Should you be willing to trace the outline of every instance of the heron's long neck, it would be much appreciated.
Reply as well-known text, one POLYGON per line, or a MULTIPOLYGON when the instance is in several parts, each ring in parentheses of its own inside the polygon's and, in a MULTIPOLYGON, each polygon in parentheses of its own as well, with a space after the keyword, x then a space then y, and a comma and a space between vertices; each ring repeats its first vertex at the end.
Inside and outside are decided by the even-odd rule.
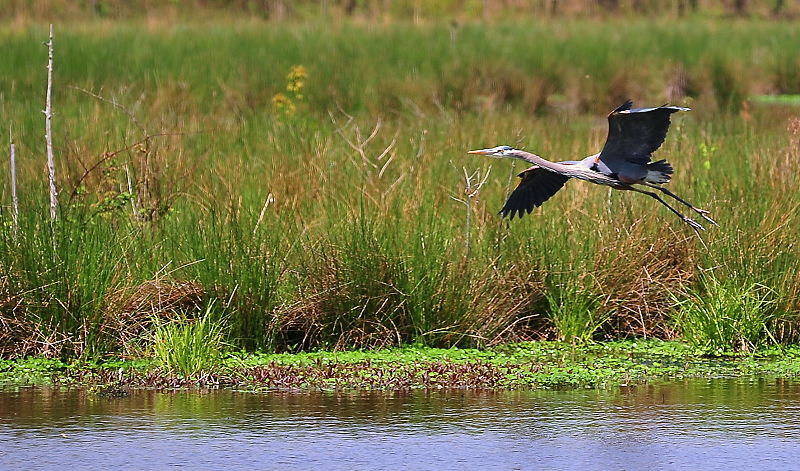
POLYGON ((534 154, 525 151, 517 150, 515 153, 517 158, 536 165, 543 168, 562 175, 579 178, 578 173, 579 166, 572 164, 566 164, 549 161, 534 154))
POLYGON ((588 165, 588 158, 578 162, 561 163, 549 161, 529 152, 518 150, 516 152, 516 157, 555 173, 566 176, 594 182, 600 184, 613 184, 617 182, 609 177, 591 169, 588 165))

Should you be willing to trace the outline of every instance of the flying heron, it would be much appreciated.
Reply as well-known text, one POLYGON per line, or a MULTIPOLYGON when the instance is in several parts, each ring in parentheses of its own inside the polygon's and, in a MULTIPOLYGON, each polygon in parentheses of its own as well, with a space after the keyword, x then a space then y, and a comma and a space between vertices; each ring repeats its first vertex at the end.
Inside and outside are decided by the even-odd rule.
POLYGON ((631 190, 648 195, 660 202, 696 230, 704 230, 703 226, 693 219, 682 214, 654 192, 638 188, 632 185, 642 185, 666 194, 690 208, 711 224, 719 225, 707 216, 708 211, 695 206, 658 184, 669 182, 673 173, 673 167, 664 159, 652 163, 651 154, 658 149, 665 139, 670 123, 670 115, 679 111, 690 111, 686 108, 665 105, 654 108, 632 109, 632 102, 628 100, 608 115, 609 130, 606 142, 601 152, 578 161, 551 162, 531 153, 508 146, 469 151, 470 154, 478 154, 498 158, 513 158, 523 160, 534 165, 517 175, 522 179, 499 213, 504 217, 509 216, 512 221, 516 214, 521 218, 526 212, 530 213, 559 191, 570 178, 576 178, 620 190, 631 190))

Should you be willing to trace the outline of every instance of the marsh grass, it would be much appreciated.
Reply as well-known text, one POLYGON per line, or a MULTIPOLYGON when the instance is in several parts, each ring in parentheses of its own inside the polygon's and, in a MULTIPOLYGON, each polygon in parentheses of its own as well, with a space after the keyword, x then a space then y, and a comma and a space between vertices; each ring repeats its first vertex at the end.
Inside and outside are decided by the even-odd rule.
POLYGON ((769 287, 759 283, 739 284, 739 280, 727 281, 720 280, 712 273, 707 273, 702 276, 701 286, 688 292, 685 299, 678 301, 676 321, 680 327, 683 339, 706 354, 717 355, 733 352, 752 352, 767 344, 776 342, 770 331, 771 325, 778 317, 775 294, 769 287))
POLYGON ((13 287, 12 304, 5 305, 16 328, 7 329, 9 340, 24 352, 36 352, 49 356, 57 356, 62 353, 97 358, 113 347, 113 333, 109 332, 104 316, 106 297, 118 281, 121 254, 125 249, 124 243, 108 227, 83 220, 63 219, 51 224, 42 219, 22 217, 19 236, 4 240, 9 251, 4 264, 5 279, 9 287, 13 287), (20 312, 21 305, 29 308, 20 312))
POLYGON ((209 305, 205 312, 197 317, 191 317, 184 313, 176 313, 173 318, 167 320, 156 317, 152 319, 153 328, 151 348, 153 357, 159 366, 170 372, 174 372, 184 378, 192 378, 199 374, 217 371, 222 362, 226 346, 223 340, 224 332, 223 323, 214 312, 213 306, 209 305))
POLYGON ((202 288, 205 301, 219 303, 217 308, 227 316, 228 322, 226 333, 234 344, 249 350, 270 349, 275 345, 274 332, 269 329, 273 322, 273 312, 281 301, 279 295, 280 284, 287 266, 287 259, 293 255, 295 250, 293 242, 285 237, 291 234, 292 229, 269 217, 262 220, 258 226, 258 215, 242 213, 238 210, 224 211, 220 217, 221 207, 206 212, 202 220, 189 213, 178 227, 179 232, 165 234, 172 245, 169 250, 186 262, 186 267, 176 275, 197 282, 202 288))
MULTIPOLYGON (((44 214, 41 123, 27 104, 41 100, 40 27, 9 31, 0 41, 9 53, 0 70, 14 81, 0 83, 0 120, 14 120, 21 210, 18 237, 11 232, 7 166, 0 167, 0 306, 2 355, 38 354, 93 359, 145 350, 156 325, 173 311, 202 312, 210 305, 224 322, 223 341, 249 351, 364 348, 406 344, 471 347, 524 339, 561 337, 573 341, 636 336, 671 338, 684 329, 669 307, 710 291, 736 303, 735 288, 769 285, 769 304, 758 289, 743 303, 776 308, 764 322, 779 343, 796 342, 800 300, 797 171, 799 125, 794 106, 738 101, 770 86, 779 57, 799 42, 786 23, 724 22, 731 34, 719 36, 717 23, 694 19, 684 22, 578 22, 463 24, 453 36, 447 24, 394 24, 376 28, 345 22, 329 29, 295 24, 262 28, 246 22, 215 26, 137 28, 135 24, 76 25, 63 30, 56 62, 55 125, 62 202, 59 221, 52 229, 44 214), (721 226, 697 235, 648 197, 572 181, 546 204, 521 220, 501 221, 496 214, 521 167, 465 155, 466 150, 498 144, 518 145, 555 161, 597 153, 607 133, 605 114, 628 95, 644 106, 663 102, 672 89, 675 103, 694 109, 678 115, 657 157, 669 159, 677 170, 670 189, 711 212, 721 226), (291 114, 273 108, 273 96, 287 91, 287 74, 295 64, 305 66, 302 98, 295 92, 291 114), (464 206, 465 174, 487 177, 464 206), (722 288, 704 284, 702 272, 717 272, 722 288), (116 106, 72 87, 82 88, 120 105, 116 106), (787 39, 778 48, 772 35, 787 39)), ((766 342, 738 328, 749 350, 766 342)))
POLYGON ((556 329, 559 340, 575 343, 585 343, 593 340, 595 332, 612 317, 613 311, 604 308, 603 296, 599 292, 599 287, 591 275, 583 276, 570 276, 560 273, 547 276, 545 295, 548 306, 548 314, 556 329))

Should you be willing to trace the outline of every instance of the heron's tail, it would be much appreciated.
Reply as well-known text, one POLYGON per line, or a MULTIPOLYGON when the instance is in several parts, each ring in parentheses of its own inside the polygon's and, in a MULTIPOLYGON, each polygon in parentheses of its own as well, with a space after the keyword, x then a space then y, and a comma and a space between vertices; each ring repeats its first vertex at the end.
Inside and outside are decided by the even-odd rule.
POLYGON ((664 159, 658 161, 649 163, 647 165, 647 175, 643 180, 650 183, 666 183, 670 181, 673 173, 673 167, 664 159))

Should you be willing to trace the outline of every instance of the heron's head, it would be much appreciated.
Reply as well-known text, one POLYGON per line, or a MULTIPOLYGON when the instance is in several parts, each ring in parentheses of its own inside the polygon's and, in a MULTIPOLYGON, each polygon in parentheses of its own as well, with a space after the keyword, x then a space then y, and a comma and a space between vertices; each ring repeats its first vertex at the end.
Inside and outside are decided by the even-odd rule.
POLYGON ((476 154, 483 155, 496 158, 521 158, 516 154, 517 150, 509 146, 505 145, 501 145, 496 147, 484 149, 467 151, 470 154, 476 154))

